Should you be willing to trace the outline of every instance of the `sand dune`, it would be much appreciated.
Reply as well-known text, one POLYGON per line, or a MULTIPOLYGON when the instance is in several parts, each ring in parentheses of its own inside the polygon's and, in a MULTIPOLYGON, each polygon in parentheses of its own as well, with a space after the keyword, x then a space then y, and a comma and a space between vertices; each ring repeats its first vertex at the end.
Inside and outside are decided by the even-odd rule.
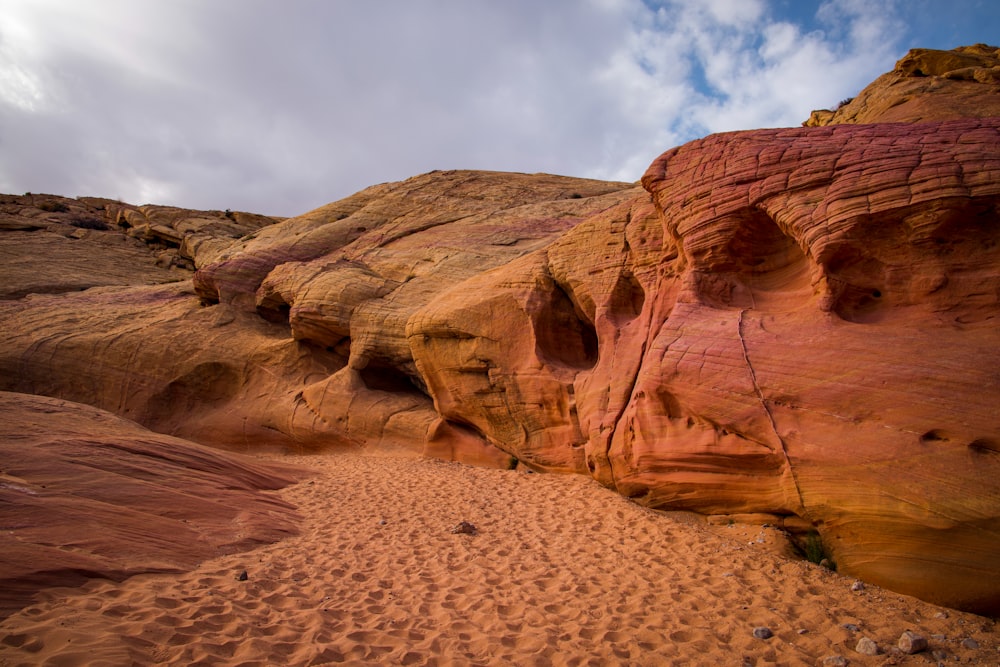
POLYGON ((852 581, 819 566, 778 556, 782 542, 777 531, 753 526, 708 526, 692 519, 649 512, 581 477, 490 470, 400 456, 353 453, 286 458, 316 470, 315 477, 278 493, 305 516, 301 535, 246 553, 216 558, 185 574, 137 576, 118 584, 94 580, 82 589, 46 590, 37 602, 0 623, 0 665, 125 665, 129 664, 254 665, 388 664, 397 665, 816 665, 828 656, 843 655, 854 665, 927 664, 935 650, 940 661, 1000 665, 1000 631, 986 618, 949 610, 873 587, 852 591, 852 581), (889 650, 907 628, 928 636, 931 650, 920 655, 863 656, 853 650, 862 636, 889 650), (462 520, 477 527, 474 535, 450 532, 462 520), (775 635, 766 640, 753 637, 754 627, 768 626, 775 635))

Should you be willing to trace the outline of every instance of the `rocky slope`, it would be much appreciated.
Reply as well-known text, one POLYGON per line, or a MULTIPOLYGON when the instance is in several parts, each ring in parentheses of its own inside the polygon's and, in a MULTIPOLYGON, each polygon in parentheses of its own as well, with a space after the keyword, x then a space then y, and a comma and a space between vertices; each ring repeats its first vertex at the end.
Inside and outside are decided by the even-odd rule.
POLYGON ((219 249, 227 248, 233 240, 276 222, 275 218, 231 211, 195 211, 159 206, 134 206, 112 200, 93 197, 70 198, 51 195, 29 193, 24 195, 0 195, 0 299, 17 299, 30 294, 62 293, 82 290, 97 286, 156 284, 189 279, 196 265, 209 261, 219 249))
MULTIPOLYGON (((227 240, 212 231, 175 238, 179 254, 200 267, 192 280, 155 285, 102 287, 1 301, 0 388, 72 399, 117 412, 159 431, 229 448, 279 447, 299 450, 346 446, 403 447, 454 460, 586 474, 647 506, 769 521, 823 547, 843 571, 944 604, 1000 614, 1000 480, 996 317, 1000 308, 1000 114, 989 111, 1000 84, 985 74, 995 67, 996 48, 972 47, 954 52, 911 52, 892 72, 815 127, 719 134, 670 150, 654 160, 639 186, 542 175, 442 171, 371 188, 312 212, 227 240), (966 112, 975 95, 984 100, 979 113, 966 112), (968 81, 953 73, 972 66, 968 81)), ((158 211, 108 205, 104 216, 139 230, 136 210, 150 221, 158 211)), ((183 226, 176 221, 163 232, 151 221, 143 233, 164 240, 183 226)))
POLYGON ((243 550, 295 534, 297 518, 293 508, 266 493, 302 478, 305 472, 289 466, 265 465, 153 432, 93 407, 43 397, 0 392, 0 555, 0 618, 23 606, 39 588, 79 585, 94 577, 119 581, 138 573, 188 570, 206 558, 243 550))

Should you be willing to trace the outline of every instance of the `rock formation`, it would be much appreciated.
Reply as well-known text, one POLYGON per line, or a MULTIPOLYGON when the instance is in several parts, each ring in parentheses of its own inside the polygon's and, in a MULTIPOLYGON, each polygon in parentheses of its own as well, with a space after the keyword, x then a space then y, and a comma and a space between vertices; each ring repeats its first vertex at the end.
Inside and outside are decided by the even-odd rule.
POLYGON ((1000 279, 1000 113, 994 112, 996 48, 979 46, 948 52, 914 52, 854 101, 809 127, 718 134, 672 149, 654 160, 639 186, 562 177, 486 172, 437 172, 370 188, 346 199, 228 240, 204 224, 176 236, 187 214, 107 205, 107 215, 158 239, 171 241, 199 268, 192 282, 107 287, 0 302, 0 389, 63 397, 111 410, 159 431, 227 448, 321 449, 338 446, 405 447, 446 459, 592 475, 603 484, 650 507, 726 515, 754 515, 821 544, 844 572, 944 604, 993 613, 1000 607, 1000 425, 997 420, 1000 279), (986 113, 967 113, 975 95, 986 113))
POLYGON ((111 200, 92 197, 71 198, 31 193, 20 196, 0 194, 0 299, 17 299, 29 294, 65 293, 97 286, 155 284, 189 279, 194 267, 215 258, 213 251, 230 246, 233 240, 279 220, 240 212, 198 211, 158 206, 134 206, 111 200))
POLYGON ((414 357, 444 423, 438 428, 496 444, 533 467, 591 473, 604 484, 651 507, 712 513, 770 513, 790 528, 818 530, 839 566, 881 584, 952 604, 995 609, 997 591, 982 586, 998 573, 1000 495, 1000 441, 994 406, 1000 390, 996 368, 999 253, 995 241, 1000 226, 1000 119, 905 125, 841 126, 821 129, 773 130, 717 135, 670 151, 656 160, 642 180, 654 203, 638 198, 583 223, 541 252, 458 285, 415 314, 407 326, 414 357))
POLYGON ((670 152, 655 161, 642 180, 655 199, 683 266, 675 304, 654 338, 609 451, 611 474, 622 493, 646 493, 654 504, 708 504, 735 488, 747 510, 792 514, 816 527, 843 569, 884 585, 953 604, 996 609, 997 591, 981 585, 1000 565, 991 553, 1000 538, 1000 485, 992 481, 1000 465, 1000 433, 993 405, 1000 392, 996 363, 1000 255, 995 242, 1000 226, 1000 118, 905 125, 837 126, 821 130, 767 131, 710 138, 670 152), (661 439, 665 432, 684 443, 675 454, 661 439), (808 155, 798 166, 790 157, 808 155))
MULTIPOLYGON (((235 449, 272 445, 300 450, 361 443, 421 447, 438 416, 410 354, 405 329, 409 315, 446 287, 540 248, 587 217, 636 195, 636 185, 560 177, 474 172, 445 172, 374 187, 343 200, 244 237, 190 281, 133 288, 110 287, 60 295, 36 295, 0 303, 6 354, 0 351, 0 388, 62 397, 114 411, 161 432, 235 449)), ((463 460, 509 465, 510 455, 491 446, 458 453, 463 460)))
POLYGON ((844 101, 836 110, 815 110, 804 124, 812 127, 846 123, 860 124, 878 122, 920 122, 964 118, 983 118, 1000 116, 1000 49, 982 43, 946 51, 927 49, 913 49, 895 65, 894 70, 879 77, 855 97, 844 101))
POLYGON ((76 586, 93 577, 118 580, 140 573, 186 570, 207 558, 246 549, 296 533, 294 509, 262 491, 280 488, 305 475, 289 466, 264 465, 192 443, 153 433, 131 422, 92 407, 44 397, 0 392, 0 524, 0 619, 29 601, 36 590, 56 586, 76 586))

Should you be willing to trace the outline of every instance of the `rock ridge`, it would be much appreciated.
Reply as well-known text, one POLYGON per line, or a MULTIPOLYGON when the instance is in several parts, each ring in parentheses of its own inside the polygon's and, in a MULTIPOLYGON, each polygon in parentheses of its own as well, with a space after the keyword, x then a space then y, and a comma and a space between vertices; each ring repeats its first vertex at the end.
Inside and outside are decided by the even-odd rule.
POLYGON ((836 110, 815 110, 803 125, 812 127, 847 123, 860 124, 878 122, 922 122, 938 120, 1000 116, 1000 48, 983 43, 949 50, 913 49, 897 62, 894 70, 879 77, 856 96, 842 101, 836 110))

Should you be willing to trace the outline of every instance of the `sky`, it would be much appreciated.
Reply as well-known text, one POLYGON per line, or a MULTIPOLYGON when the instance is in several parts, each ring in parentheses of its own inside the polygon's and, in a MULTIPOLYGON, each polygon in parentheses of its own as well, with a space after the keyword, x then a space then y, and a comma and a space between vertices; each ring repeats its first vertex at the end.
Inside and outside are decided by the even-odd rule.
POLYGON ((949 49, 979 42, 1000 45, 1000 2, 985 0, 0 0, 0 192, 105 196, 136 204, 153 203, 200 209, 228 209, 294 216, 377 183, 400 180, 436 169, 487 169, 636 181, 657 154, 713 132, 800 125, 813 109, 834 107, 886 71, 912 47, 949 49))

